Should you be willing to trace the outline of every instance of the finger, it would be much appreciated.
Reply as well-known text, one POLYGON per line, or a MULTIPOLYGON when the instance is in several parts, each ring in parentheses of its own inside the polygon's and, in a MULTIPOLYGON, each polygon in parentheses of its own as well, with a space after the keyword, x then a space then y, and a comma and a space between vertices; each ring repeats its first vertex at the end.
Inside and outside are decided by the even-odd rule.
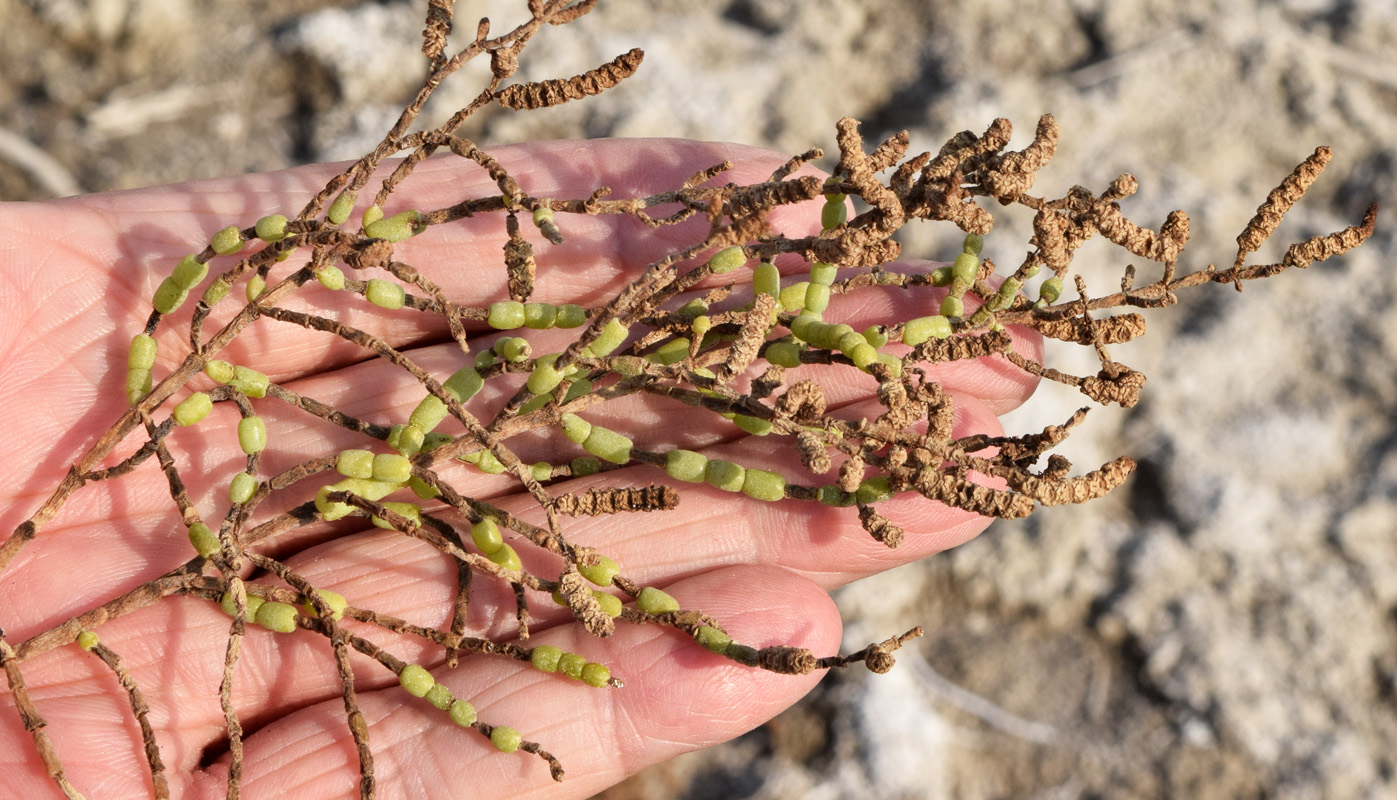
MULTIPOLYGON (((554 754, 569 773, 562 785, 553 783, 543 762, 527 753, 499 754, 479 734, 456 727, 440 711, 394 687, 359 695, 375 751, 374 766, 380 797, 410 797, 430 785, 434 797, 520 796, 585 797, 653 763, 734 737, 779 713, 811 688, 820 675, 784 676, 739 666, 706 652, 676 632, 649 626, 622 626, 609 641, 597 641, 568 625, 533 638, 531 644, 551 644, 608 664, 625 688, 595 689, 509 661, 469 659, 453 672, 438 668, 434 674, 456 696, 473 702, 483 722, 513 727, 554 754)), ((838 646, 840 627, 837 610, 820 589, 782 570, 731 568, 695 577, 667 588, 684 606, 701 606, 719 615, 736 639, 759 647, 773 643, 796 643, 825 654, 838 646)), ((349 793, 356 782, 357 762, 338 700, 312 706, 267 726, 246 742, 245 796, 251 798, 292 787, 309 797, 349 793)), ((202 785, 210 797, 223 796, 221 785, 202 785)), ((227 768, 221 763, 209 771, 221 779, 227 768)))
MULTIPOLYGON (((160 220, 158 233, 141 239, 144 269, 133 271, 119 291, 109 294, 116 320, 141 320, 148 314, 150 293, 181 257, 200 248, 216 230, 229 224, 248 225, 264 213, 292 214, 339 169, 332 164, 275 173, 78 199, 63 206, 66 224, 54 224, 54 236, 82 237, 88 231, 150 230, 152 220, 160 220)), ((618 197, 641 196, 672 190, 696 172, 731 157, 737 164, 722 180, 763 181, 785 157, 757 148, 673 140, 604 140, 501 147, 491 151, 527 192, 537 198, 584 199, 600 186, 612 187, 618 197)), ((538 242, 539 281, 534 300, 553 303, 574 302, 590 306, 604 302, 652 260, 702 239, 708 224, 700 219, 652 230, 633 218, 617 216, 559 215, 566 240, 559 246, 538 242)), ((507 239, 502 215, 483 215, 441 225, 395 248, 395 259, 415 265, 457 304, 480 307, 508 298, 501 251, 507 239)), ((499 194, 498 186, 476 165, 457 158, 437 158, 421 163, 385 211, 441 208, 469 198, 499 194)), ((278 345, 270 354, 265 347, 251 348, 255 334, 233 344, 224 355, 234 361, 252 358, 267 373, 284 377, 360 356, 354 348, 265 320, 257 323, 278 345)), ((359 299, 310 286, 304 290, 311 308, 335 307, 339 320, 399 344, 446 336, 442 317, 406 309, 388 313, 359 299)), ((779 209, 771 219, 799 237, 818 228, 817 214, 779 209)), ((112 244, 89 246, 87 270, 106 267, 100 256, 112 244)), ((182 336, 172 330, 161 337, 174 353, 182 336)), ((294 261, 274 272, 270 283, 290 273, 294 261)), ((177 327, 190 313, 186 310, 173 314, 177 327)), ((350 276, 389 278, 385 272, 350 276)), ((242 304, 225 301, 230 310, 242 304)))

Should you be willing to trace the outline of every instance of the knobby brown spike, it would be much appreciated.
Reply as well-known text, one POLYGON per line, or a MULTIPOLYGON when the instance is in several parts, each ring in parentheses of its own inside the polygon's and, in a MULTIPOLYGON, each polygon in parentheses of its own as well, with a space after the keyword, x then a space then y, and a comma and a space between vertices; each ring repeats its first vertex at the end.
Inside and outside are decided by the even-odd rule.
POLYGON ((592 488, 581 494, 561 494, 554 498, 557 510, 562 514, 595 516, 626 512, 642 512, 671 510, 677 507, 679 500, 678 492, 668 485, 653 485, 644 487, 604 488, 592 488))
POLYGON ((425 27, 422 33, 423 40, 422 53, 435 65, 440 65, 444 60, 442 55, 451 31, 455 0, 429 0, 425 27))
POLYGON ((1277 228, 1285 215, 1304 195, 1319 176, 1332 157, 1330 147, 1320 146, 1285 178, 1280 185, 1273 189, 1237 238, 1238 248, 1234 266, 1242 266, 1248 254, 1256 250, 1277 228))
POLYGON ((644 52, 637 47, 599 67, 568 79, 559 79, 510 85, 500 90, 495 96, 498 103, 514 110, 531 110, 559 105, 568 101, 596 95, 615 86, 634 73, 643 59, 644 52))

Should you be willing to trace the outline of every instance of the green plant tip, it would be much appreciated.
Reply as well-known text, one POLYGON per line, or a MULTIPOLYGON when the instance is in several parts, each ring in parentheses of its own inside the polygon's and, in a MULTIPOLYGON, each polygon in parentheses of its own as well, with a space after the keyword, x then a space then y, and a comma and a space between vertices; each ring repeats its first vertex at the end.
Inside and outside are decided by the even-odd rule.
POLYGON ((251 398, 261 398, 265 396, 270 385, 269 377, 262 372, 243 366, 233 366, 233 378, 229 383, 236 389, 251 398))
POLYGON ((512 753, 518 750, 522 743, 522 735, 515 729, 503 726, 497 726, 491 730, 490 738, 492 743, 497 750, 506 753, 512 753))
POLYGON ((903 325, 902 343, 911 346, 915 346, 932 338, 943 339, 948 338, 952 332, 952 328, 949 318, 938 315, 916 318, 908 321, 903 325))
POLYGON ((612 559, 603 555, 598 557, 597 563, 593 565, 579 565, 578 569, 581 575, 596 586, 609 586, 614 578, 620 571, 619 565, 612 559))
POLYGON ((724 655, 727 648, 733 641, 729 635, 717 628, 710 626, 701 626, 696 630, 695 640, 706 649, 715 654, 724 655))
POLYGON ((212 410, 212 401, 208 394, 201 392, 195 392, 175 406, 172 413, 172 417, 179 426, 191 426, 203 420, 212 410))
POLYGON ((381 279, 371 279, 366 283, 365 298, 373 305, 389 310, 395 310, 401 308, 405 302, 405 292, 402 286, 394 282, 381 279))
POLYGON ((417 477, 414 477, 407 482, 409 487, 417 497, 424 500, 428 500, 436 498, 441 493, 436 489, 417 477))
MULTIPOLYGON (((420 508, 414 504, 403 502, 383 502, 382 504, 386 509, 419 525, 421 524, 421 515, 420 508)), ((370 516, 371 523, 376 527, 387 529, 396 529, 388 521, 377 516, 370 516)))
POLYGON ((698 483, 704 480, 705 470, 708 460, 704 455, 693 451, 681 449, 675 449, 667 452, 665 470, 670 477, 682 481, 693 483, 698 483))
POLYGON ((150 370, 154 365, 157 352, 157 343, 152 337, 143 333, 135 336, 131 341, 128 352, 128 368, 150 370))
POLYGON ((874 324, 864 330, 863 335, 867 343, 875 348, 880 348, 886 345, 888 341, 887 329, 884 325, 878 324, 874 324))
POLYGON ((531 475, 536 481, 543 482, 551 480, 553 471, 553 466, 547 462, 537 462, 529 466, 531 475))
POLYGON ((846 355, 851 355, 855 348, 868 346, 866 338, 861 334, 852 330, 840 336, 834 344, 832 349, 836 349, 846 355))
POLYGON ((560 658, 558 667, 560 672, 567 676, 576 680, 581 680, 582 671, 588 661, 582 656, 576 653, 564 652, 560 658))
POLYGON ((383 218, 383 211, 381 207, 375 203, 366 208, 361 217, 361 225, 364 229, 383 218))
POLYGON ((814 313, 822 313, 828 306, 830 298, 830 287, 823 285, 811 283, 806 290, 804 306, 805 310, 814 313))
POLYGON ((387 444, 404 456, 411 456, 420 451, 425 441, 425 432, 413 424, 391 427, 387 444))
POLYGON ((781 278, 779 270, 771 261, 761 261, 753 269, 753 290, 754 296, 760 294, 767 294, 778 297, 781 288, 780 284, 781 278))
POLYGON ((434 677, 424 668, 415 664, 407 664, 399 674, 399 681, 403 688, 410 694, 416 697, 424 697, 436 683, 434 677))
POLYGON ((868 504, 879 502, 889 499, 893 496, 887 476, 874 476, 863 481, 855 493, 857 501, 861 503, 868 504))
POLYGON ((539 302, 524 303, 524 326, 533 329, 548 329, 555 326, 557 318, 557 307, 551 304, 539 302))
POLYGON ((639 610, 649 614, 660 614, 674 612, 680 610, 680 605, 673 597, 662 591, 653 587, 644 587, 636 598, 636 605, 639 610))
POLYGON ((182 288, 171 277, 163 280, 154 292, 152 299, 152 305, 154 309, 162 314, 168 314, 178 309, 186 299, 188 294, 187 290, 182 288))
POLYGON ((372 476, 375 480, 399 483, 405 483, 411 476, 411 462, 406 456, 393 454, 378 454, 373 457, 372 466, 372 476))
POLYGON ((812 262, 810 270, 810 283, 815 285, 828 286, 832 285, 837 275, 837 266, 833 264, 822 262, 812 262))
POLYGON ((847 220, 847 208, 842 195, 833 195, 823 206, 821 214, 821 224, 823 229, 832 230, 845 224, 847 220), (833 197, 841 197, 837 202, 833 197))
POLYGON ((442 400, 434 395, 429 394, 420 401, 409 417, 409 424, 425 432, 432 430, 444 420, 448 413, 448 408, 442 400))
POLYGON ((943 299, 940 308, 940 315, 944 317, 951 317, 958 318, 963 316, 964 310, 962 298, 954 295, 949 295, 943 299))
POLYGON ((786 479, 779 474, 764 470, 750 468, 745 470, 742 488, 744 494, 755 499, 773 502, 785 499, 786 479))
POLYGON ((255 224, 254 228, 256 236, 263 241, 270 243, 279 241, 287 236, 287 218, 279 213, 262 217, 255 224))
POLYGON ((434 706, 440 710, 447 711, 451 706, 454 700, 452 693, 442 684, 436 683, 426 693, 425 698, 434 706))
POLYGON ((562 304, 557 307, 557 313, 555 322, 556 327, 567 329, 579 327, 586 324, 587 318, 586 310, 582 306, 574 304, 562 304))
POLYGON ((772 430, 774 425, 770 421, 756 417, 740 414, 735 414, 732 421, 740 429, 750 434, 758 436, 767 436, 772 430))
MULTIPOLYGON (((261 597, 248 592, 246 596, 246 605, 247 609, 246 616, 246 621, 254 621, 258 611, 265 601, 261 597)), ((220 600, 220 604, 224 612, 230 617, 235 617, 236 609, 231 592, 225 591, 220 600)))
POLYGON ((768 346, 765 352, 765 358, 772 364, 788 368, 794 368, 800 366, 800 345, 790 342, 777 342, 768 346))
POLYGON ((373 477, 373 468, 374 454, 368 450, 352 449, 342 451, 337 455, 336 466, 336 471, 346 477, 362 479, 368 479, 373 477))
POLYGON ((717 459, 710 459, 705 466, 704 480, 710 485, 728 492, 737 492, 741 490, 745 472, 744 468, 731 462, 717 459))
POLYGON ((933 269, 931 275, 932 285, 936 287, 944 287, 949 286, 952 282, 952 274, 951 267, 947 266, 943 266, 933 269))
POLYGON ((1063 290, 1063 282, 1060 277, 1054 276, 1043 281, 1039 291, 1040 298, 1050 304, 1056 302, 1060 297, 1063 290))
POLYGON ((857 340, 853 338, 844 339, 851 334, 857 334, 849 324, 840 323, 815 329, 816 340, 813 344, 824 349, 837 350, 841 341, 846 341, 850 347, 862 340, 861 335, 857 340))
POLYGON ((207 558, 220 550, 221 546, 218 535, 205 524, 201 522, 196 522, 188 527, 188 536, 191 543, 200 556, 207 558))
POLYGON ((535 226, 541 226, 546 222, 550 222, 554 221, 554 212, 549 206, 541 205, 532 211, 532 219, 535 226))
POLYGON ((968 253, 962 253, 957 255, 951 267, 952 276, 953 280, 959 280, 968 285, 973 283, 979 271, 980 261, 977 257, 968 253))
POLYGON ((854 494, 845 492, 837 486, 831 485, 826 485, 817 488, 817 500, 824 505, 834 507, 847 507, 853 505, 857 501, 854 494))
POLYGON ((85 651, 90 651, 99 644, 99 637, 95 632, 88 630, 81 631, 77 638, 78 645, 85 651))
POLYGON ((888 368, 894 378, 900 378, 902 373, 902 360, 897 356, 890 353, 879 352, 877 360, 888 368))
POLYGON ((131 406, 135 405, 150 392, 153 386, 153 379, 150 371, 143 369, 134 369, 128 371, 125 384, 125 392, 128 402, 131 406))
POLYGON ((409 210, 373 222, 365 225, 364 230, 365 235, 371 238, 381 239, 394 243, 400 242, 410 238, 424 229, 422 214, 415 210, 409 210))
POLYGON ((501 474, 506 471, 506 468, 491 451, 485 450, 481 452, 477 465, 480 470, 488 474, 501 474))
POLYGON ((699 315, 693 319, 691 324, 693 333, 696 338, 701 341, 706 334, 711 330, 713 323, 711 318, 707 315, 699 315))
POLYGON ((226 361, 215 359, 206 362, 204 369, 205 374, 216 383, 223 384, 228 384, 233 380, 234 374, 233 365, 226 361))
POLYGON ((240 446, 244 453, 251 455, 260 452, 265 449, 267 442, 267 435, 265 423, 260 416, 250 416, 239 419, 238 428, 238 438, 240 446))
POLYGON ((570 465, 570 470, 573 477, 584 477, 596 474, 601 470, 601 464, 598 458, 590 456, 581 456, 571 460, 570 465))
POLYGON ((448 713, 453 722, 462 727, 470 727, 477 721, 477 713, 472 704, 465 700, 457 699, 451 703, 448 713))
POLYGON ((316 278, 321 285, 328 289, 336 291, 344 289, 346 282, 345 276, 342 270, 335 266, 331 265, 325 265, 318 270, 315 274, 316 278))
POLYGON ((258 480, 250 474, 245 472, 241 472, 233 476, 230 484, 229 493, 230 501, 235 504, 240 504, 248 502, 256 492, 258 487, 258 480))
POLYGON ((617 319, 613 318, 603 327, 598 337, 587 348, 597 357, 603 357, 609 355, 623 343, 629 332, 628 328, 617 319))
POLYGON ((267 287, 267 283, 264 277, 259 274, 253 274, 249 279, 245 291, 246 299, 250 302, 256 302, 266 291, 267 287))
POLYGON ((974 233, 968 233, 963 240, 962 252, 976 257, 980 256, 983 250, 984 240, 982 235, 974 233))
POLYGON ((208 271, 208 264, 199 261, 195 255, 185 255, 177 264, 172 273, 171 280, 181 289, 190 290, 203 281, 208 271))
POLYGON ((296 607, 289 604, 271 601, 266 601, 258 608, 255 618, 255 623, 263 627, 278 633, 289 633, 296 630, 298 613, 296 607))
MULTIPOLYGON (((319 597, 330 609, 332 619, 337 621, 341 619, 348 606, 347 600, 342 595, 329 590, 319 589, 315 591, 319 597)), ((317 616, 315 605, 310 600, 306 600, 301 607, 308 616, 317 616)))
POLYGON ((230 282, 225 278, 221 277, 213 282, 207 287, 202 296, 202 300, 207 306, 212 307, 218 304, 221 300, 225 298, 230 290, 231 286, 230 282))
POLYGON ((500 548, 494 552, 487 555, 488 559, 505 570, 509 570, 517 572, 522 571, 522 563, 518 556, 517 552, 508 544, 502 544, 500 548))
POLYGON ((523 303, 516 301, 500 301, 492 304, 488 309, 487 324, 498 330, 511 330, 525 326, 527 318, 525 307, 523 303))
POLYGON ((592 593, 598 604, 601 610, 609 616, 615 618, 621 616, 623 609, 623 605, 621 599, 615 596, 599 590, 594 590, 592 593))
POLYGON ((235 226, 229 226, 217 232, 211 239, 211 247, 216 254, 225 255, 236 253, 242 248, 246 241, 240 229, 235 226))
POLYGON ((686 358, 689 352, 690 340, 684 337, 677 337, 662 345, 645 358, 663 365, 670 365, 686 358))
POLYGON ((356 193, 347 190, 340 193, 331 204, 327 214, 327 220, 336 225, 341 224, 347 220, 351 214, 356 201, 356 193))
POLYGON ((548 354, 537 359, 527 381, 527 387, 531 393, 542 396, 556 388, 564 380, 564 375, 552 365, 559 354, 548 354))
POLYGON ((604 665, 597 663, 588 663, 582 668, 581 678, 583 682, 591 686, 599 688, 607 686, 611 677, 609 668, 604 665))
POLYGON ((471 534, 474 545, 483 554, 488 556, 500 550, 503 546, 503 540, 501 532, 496 522, 492 518, 486 517, 472 525, 471 534))
POLYGON ((747 258, 741 246, 730 246, 717 252, 708 260, 707 265, 713 274, 722 274, 734 271, 746 263, 747 258))
POLYGON ((806 295, 812 283, 808 281, 800 281, 789 286, 783 287, 778 294, 778 301, 782 310, 789 311, 800 311, 804 309, 806 295))
POLYGON ((633 443, 630 438, 611 430, 593 425, 587 437, 581 444, 586 451, 598 457, 617 464, 625 464, 629 462, 633 443))
POLYGON ((317 509, 327 521, 337 520, 353 513, 356 509, 347 503, 329 501, 327 495, 332 492, 348 492, 376 502, 402 488, 402 484, 352 478, 346 478, 338 482, 322 487, 316 494, 315 502, 317 509))
POLYGON ((459 402, 467 402, 483 387, 483 379, 473 366, 466 366, 457 371, 443 384, 443 388, 459 402))
POLYGON ((575 444, 583 444, 590 435, 593 427, 589 422, 574 414, 568 413, 562 415, 561 419, 564 435, 575 444))
POLYGON ((857 368, 866 371, 869 366, 879 360, 879 352, 865 341, 856 345, 848 352, 848 356, 854 363, 857 368))
POLYGON ((509 363, 518 363, 529 359, 532 354, 532 348, 528 340, 518 337, 501 337, 492 345, 492 351, 503 361, 509 363))
POLYGON ((558 671, 559 663, 564 651, 557 647, 549 645, 542 645, 534 648, 530 655, 530 661, 535 668, 546 673, 552 673, 558 671))

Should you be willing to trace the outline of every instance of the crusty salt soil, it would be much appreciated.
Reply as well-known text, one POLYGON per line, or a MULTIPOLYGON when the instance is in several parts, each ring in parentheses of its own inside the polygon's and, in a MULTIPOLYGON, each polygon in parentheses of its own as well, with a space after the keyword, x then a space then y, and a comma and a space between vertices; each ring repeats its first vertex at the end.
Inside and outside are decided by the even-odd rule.
MULTIPOLYGON (((831 144, 837 117, 861 117, 869 140, 906 127, 922 150, 1001 115, 1015 122, 1021 144, 1042 112, 1057 115, 1064 141, 1037 188, 1051 194, 1077 183, 1098 189, 1121 171, 1136 174, 1143 188, 1124 208, 1136 221, 1155 226, 1172 207, 1193 217, 1190 269, 1232 259, 1233 239, 1270 188, 1319 143, 1335 148, 1326 176, 1280 231, 1288 241, 1356 222, 1373 199, 1389 206, 1373 243, 1339 261, 1235 292, 1215 285, 1191 291, 1182 308, 1150 317, 1151 336, 1114 354, 1151 375, 1143 403, 1131 412, 1096 411, 1065 452, 1083 466, 1128 453, 1142 463, 1136 478, 1109 499, 996 526, 970 545, 841 593, 852 646, 923 623, 928 633, 888 676, 833 676, 804 703, 742 740, 657 767, 608 793, 617 798, 1386 798, 1397 794, 1397 279, 1391 216, 1397 202, 1397 19, 1388 0, 953 0, 756 0, 605 2, 581 25, 547 31, 523 69, 527 78, 574 74, 637 45, 648 52, 638 77, 603 99, 519 117, 491 113, 465 133, 485 143, 569 136, 680 136, 745 142, 793 152, 831 144)), ((418 76, 419 4, 162 0, 0 0, 0 199, 28 199, 205 177, 357 156, 386 126, 418 76)), ((1047 390, 1005 427, 1023 430, 1065 420, 1080 398, 1047 390)), ((986 249, 1000 263, 1017 263, 1027 240, 1025 220, 1002 219, 986 249)), ((1110 285, 1124 264, 1105 247, 1086 251, 1076 262, 1097 285, 1110 285)), ((908 237, 908 254, 946 258, 959 237, 934 231, 908 237)), ((518 3, 460 1, 460 17, 510 20, 518 3)), ((1066 352, 1059 366, 1088 369, 1066 352)))

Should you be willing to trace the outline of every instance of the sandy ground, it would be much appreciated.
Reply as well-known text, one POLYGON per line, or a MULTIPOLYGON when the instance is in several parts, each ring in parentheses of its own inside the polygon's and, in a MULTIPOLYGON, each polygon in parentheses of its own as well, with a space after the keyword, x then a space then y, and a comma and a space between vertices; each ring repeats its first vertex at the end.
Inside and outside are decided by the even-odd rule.
MULTIPOLYGON (((658 767, 611 791, 614 798, 1380 798, 1397 796, 1397 318, 1391 210, 1372 243, 1339 262, 1246 289, 1201 288, 1179 310, 1150 317, 1152 336, 1117 356, 1151 375, 1144 402, 1131 413, 1100 413, 1066 450, 1081 465, 1129 453, 1143 465, 1128 487, 1100 503, 1045 511, 1024 523, 999 525, 970 545, 841 594, 852 646, 921 623, 929 632, 891 675, 835 677, 776 721, 733 743, 658 767)), ((846 114, 865 119, 868 139, 906 127, 922 149, 1005 116, 1024 140, 1040 113, 1056 114, 1064 142, 1037 189, 1060 192, 1075 183, 1097 187, 1128 170, 1142 185, 1126 213, 1155 226, 1170 208, 1186 208, 1193 220, 1192 268, 1232 257, 1232 239, 1270 188, 1319 143, 1335 148, 1329 172, 1281 232, 1289 240, 1351 224, 1374 199, 1397 208, 1397 18, 1387 0, 1042 0, 1038 3, 795 0, 607 2, 584 24, 548 32, 524 70, 532 78, 575 73, 637 45, 649 54, 638 78, 603 100, 525 116, 486 115, 466 133, 484 144, 562 136, 683 136, 760 144, 791 152, 832 144, 833 121, 846 114)), ((383 129, 417 75, 418 8, 403 4, 162 0, 0 0, 0 199, 27 199, 221 175, 355 156, 383 129)), ((1078 399, 1048 391, 1005 425, 1024 430, 1064 419, 1078 399)), ((987 253, 1009 264, 1021 256, 1027 221, 1006 219, 991 236, 987 253)), ((910 236, 908 251, 936 259, 954 251, 952 232, 910 236)), ((1088 277, 1118 274, 1121 263, 1103 248, 1078 260, 1088 277)), ((462 18, 517 16, 503 1, 459 3, 462 18)))

